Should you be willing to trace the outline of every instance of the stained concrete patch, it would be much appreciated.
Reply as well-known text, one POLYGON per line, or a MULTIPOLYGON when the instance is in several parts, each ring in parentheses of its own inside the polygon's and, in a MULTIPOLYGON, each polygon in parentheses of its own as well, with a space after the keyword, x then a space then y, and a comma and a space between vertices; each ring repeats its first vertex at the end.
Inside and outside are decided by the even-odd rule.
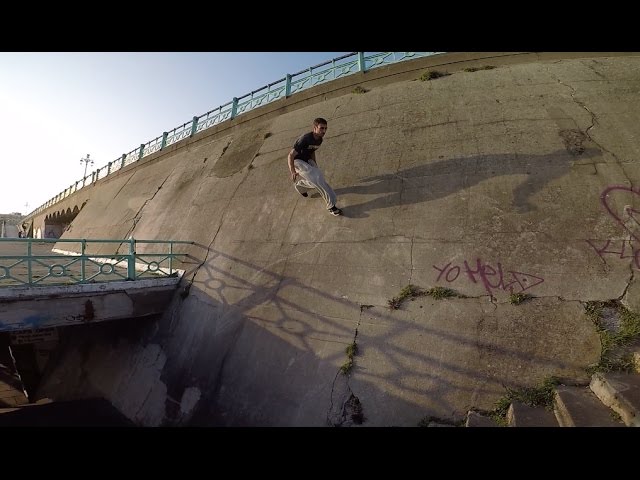
POLYGON ((575 156, 581 155, 586 150, 583 144, 587 138, 585 134, 578 130, 563 130, 558 133, 563 139, 566 148, 568 152, 575 156))
POLYGON ((219 178, 228 177, 240 171, 251 163, 260 149, 265 140, 265 135, 269 129, 269 125, 261 125, 252 130, 245 131, 234 136, 231 142, 216 162, 213 168, 213 174, 219 178))

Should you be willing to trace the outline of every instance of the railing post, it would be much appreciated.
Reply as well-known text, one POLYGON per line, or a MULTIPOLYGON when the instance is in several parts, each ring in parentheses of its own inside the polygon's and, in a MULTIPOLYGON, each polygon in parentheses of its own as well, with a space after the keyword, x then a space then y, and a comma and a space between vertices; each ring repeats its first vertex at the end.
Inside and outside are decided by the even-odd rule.
POLYGON ((286 74, 285 93, 285 97, 289 97, 291 94, 291 81, 292 77, 290 74, 286 74))
POLYGON ((173 241, 170 242, 170 243, 169 266, 170 264, 169 275, 173 274, 172 273, 173 254, 173 241))
POLYGON ((194 137, 193 136, 196 132, 197 127, 198 123, 198 117, 196 116, 194 116, 192 120, 192 126, 191 130, 190 137, 194 137))
POLYGON ((108 164, 107 173, 107 177, 111 172, 111 170, 112 162, 109 162, 108 164))
POLYGON ((126 154, 122 154, 121 161, 121 168, 124 168, 125 164, 126 156, 126 154))
POLYGON ((366 71, 365 65, 364 52, 358 52, 358 61, 359 71, 364 72, 366 71))
POLYGON ((162 142, 161 145, 160 150, 164 149, 166 146, 168 134, 168 132, 163 132, 162 142))
POLYGON ((31 285, 32 283, 32 239, 30 238, 29 237, 27 245, 28 267, 28 284, 31 285))
POLYGON ((85 256, 86 248, 86 239, 82 239, 81 244, 81 282, 84 282, 86 278, 86 260, 85 256))
POLYGON ((136 280, 135 263, 135 239, 130 237, 129 242, 128 268, 128 280, 136 280))
POLYGON ((231 119, 235 118, 236 114, 237 114, 238 100, 235 96, 233 99, 231 113, 231 119))
POLYGON ((139 160, 143 157, 144 149, 145 144, 141 144, 140 147, 140 149, 138 159, 139 160))

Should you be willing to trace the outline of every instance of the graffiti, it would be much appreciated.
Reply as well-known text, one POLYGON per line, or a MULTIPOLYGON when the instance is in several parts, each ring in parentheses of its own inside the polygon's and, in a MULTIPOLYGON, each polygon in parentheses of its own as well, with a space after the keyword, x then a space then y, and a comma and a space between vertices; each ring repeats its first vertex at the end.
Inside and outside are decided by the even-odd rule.
POLYGON ((635 200, 640 200, 636 197, 640 196, 640 191, 635 190, 631 187, 619 185, 614 185, 606 188, 601 195, 601 201, 604 207, 612 218, 622 226, 638 241, 640 241, 640 222, 638 219, 640 216, 640 210, 633 209, 630 204, 625 204, 624 199, 631 203, 635 200), (618 198, 620 204, 624 204, 621 215, 614 211, 612 197, 618 198), (622 192, 622 195, 615 195, 613 194, 622 192))
POLYGON ((640 249, 632 244, 640 242, 640 211, 632 207, 633 202, 639 200, 640 192, 632 187, 621 185, 613 185, 604 189, 600 197, 603 206, 609 215, 629 233, 631 237, 626 239, 589 239, 585 240, 594 250, 603 262, 607 264, 605 255, 614 255, 621 259, 631 259, 635 268, 640 269, 640 249), (623 207, 615 208, 616 204, 623 207))
POLYGON ((466 278, 475 284, 481 283, 490 296, 493 290, 499 289, 513 293, 519 293, 529 289, 543 282, 543 278, 532 274, 513 270, 504 271, 500 262, 497 263, 495 268, 489 264, 484 262, 480 258, 476 258, 476 263, 473 269, 465 259, 462 266, 454 265, 450 262, 441 268, 432 265, 439 273, 437 277, 436 282, 443 280, 449 283, 456 281, 462 272, 464 278, 466 278))
POLYGON ((595 242, 603 242, 600 240, 587 239, 586 241, 594 250, 605 264, 608 264, 604 256, 605 254, 618 256, 618 258, 623 259, 632 258, 636 269, 640 269, 640 248, 633 247, 632 240, 626 239, 609 239, 604 241, 604 245, 599 249, 595 242))

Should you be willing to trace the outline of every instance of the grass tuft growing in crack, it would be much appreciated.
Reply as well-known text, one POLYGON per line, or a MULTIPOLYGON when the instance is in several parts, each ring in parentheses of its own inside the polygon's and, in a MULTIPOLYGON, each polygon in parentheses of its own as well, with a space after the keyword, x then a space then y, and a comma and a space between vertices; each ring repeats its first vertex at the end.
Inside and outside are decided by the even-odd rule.
POLYGON ((518 305, 534 297, 529 294, 518 293, 514 294, 511 294, 509 298, 511 304, 516 305, 518 305))
POLYGON ((585 313, 595 324, 601 343, 601 354, 598 363, 587 367, 587 373, 618 371, 632 372, 634 368, 633 355, 624 348, 640 337, 640 314, 630 311, 616 299, 607 301, 590 301, 585 304, 585 313))
POLYGON ((354 341, 346 347, 345 351, 347 355, 347 360, 340 368, 341 374, 348 375, 351 371, 353 367, 354 363, 354 358, 357 353, 358 348, 356 342, 354 341))
POLYGON ((437 300, 450 297, 465 298, 465 296, 457 293, 453 290, 443 287, 437 286, 425 291, 419 287, 409 284, 401 290, 398 296, 394 297, 390 300, 388 300, 388 305, 390 309, 395 310, 399 309, 403 302, 408 298, 412 300, 421 296, 430 296, 437 300))
POLYGON ((399 296, 395 297, 388 301, 389 308, 393 310, 399 309, 403 301, 408 298, 415 298, 427 294, 421 288, 411 284, 409 284, 401 290, 399 296))
POLYGON ((438 286, 430 289, 425 293, 437 300, 444 298, 455 297, 464 298, 463 296, 458 294, 454 291, 450 289, 443 287, 438 286))
POLYGON ((421 81, 428 81, 430 80, 440 78, 448 75, 450 74, 434 70, 430 70, 425 72, 419 77, 420 82, 421 81))
POLYGON ((352 91, 352 93, 357 94, 363 94, 367 92, 368 92, 368 90, 358 85, 352 91))
POLYGON ((507 422, 506 417, 509 406, 514 402, 519 402, 532 407, 543 407, 548 410, 552 409, 555 387, 561 382, 557 377, 551 376, 545 378, 540 386, 536 387, 525 387, 517 389, 513 389, 505 387, 507 393, 496 402, 495 407, 489 414, 492 419, 499 425, 506 426, 507 422))
POLYGON ((494 69, 497 67, 490 65, 486 65, 482 67, 468 67, 463 69, 463 71, 468 72, 474 72, 482 70, 489 70, 494 69))

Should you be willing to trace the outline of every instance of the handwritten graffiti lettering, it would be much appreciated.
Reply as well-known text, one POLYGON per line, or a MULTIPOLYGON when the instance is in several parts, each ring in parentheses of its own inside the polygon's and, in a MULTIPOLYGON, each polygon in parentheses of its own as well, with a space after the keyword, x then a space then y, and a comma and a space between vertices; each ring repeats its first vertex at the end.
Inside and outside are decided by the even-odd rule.
POLYGON ((445 281, 449 283, 456 281, 459 277, 461 273, 465 273, 468 280, 475 284, 480 283, 491 296, 493 290, 499 289, 513 293, 518 293, 529 289, 543 282, 543 278, 532 274, 510 270, 504 272, 501 263, 497 263, 495 268, 488 264, 477 258, 474 265, 470 265, 465 259, 462 266, 454 265, 450 262, 441 268, 434 265, 432 267, 439 272, 436 282, 445 281))
POLYGON ((606 265, 607 261, 604 255, 614 255, 621 259, 625 259, 632 258, 635 268, 640 269, 640 248, 633 247, 632 240, 624 239, 618 239, 598 240, 590 239, 586 241, 594 250, 606 265), (598 247, 599 244, 603 246, 598 247))
POLYGON ((610 216, 630 234, 630 239, 589 239, 585 240, 594 250, 603 262, 607 263, 606 256, 615 256, 621 259, 631 259, 635 268, 640 269, 640 249, 633 244, 640 242, 640 211, 632 207, 633 203, 640 200, 640 191, 626 185, 612 185, 603 190, 600 197, 602 205, 610 216))
POLYGON ((631 187, 622 185, 614 185, 606 188, 601 195, 601 201, 604 207, 612 218, 613 218, 622 226, 638 241, 640 241, 640 211, 632 208, 633 202, 640 200, 640 191, 635 190, 631 187), (623 205, 622 212, 615 211, 613 205, 616 203, 623 205), (619 201, 614 203, 614 198, 619 201))

